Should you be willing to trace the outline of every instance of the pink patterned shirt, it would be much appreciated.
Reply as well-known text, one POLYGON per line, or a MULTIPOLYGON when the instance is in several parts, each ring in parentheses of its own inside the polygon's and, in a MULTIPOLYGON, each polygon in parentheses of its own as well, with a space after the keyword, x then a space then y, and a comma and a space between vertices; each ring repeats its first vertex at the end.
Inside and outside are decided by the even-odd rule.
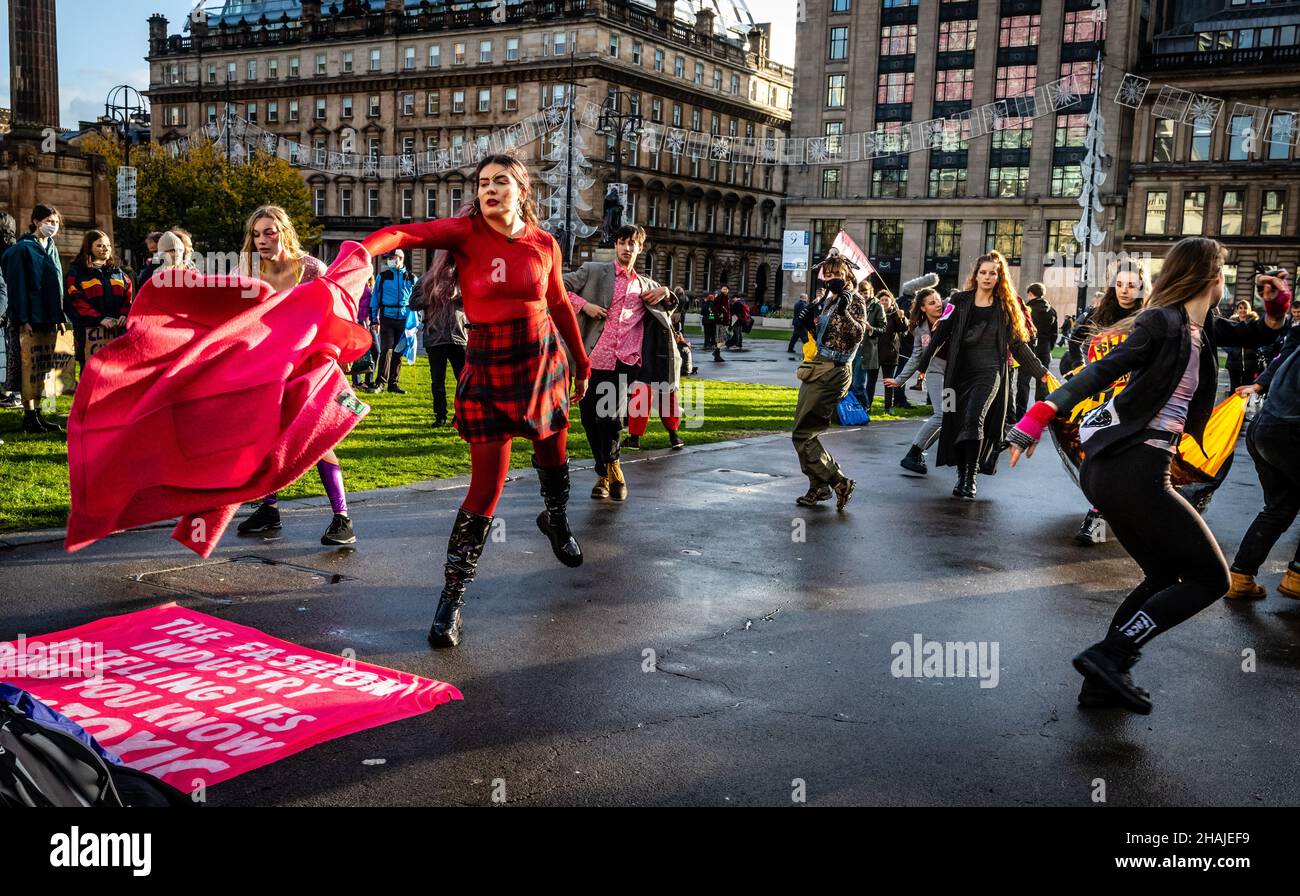
MULTIPOLYGON (((638 277, 615 263, 615 281, 612 299, 601 335, 590 355, 592 369, 615 371, 617 362, 635 366, 640 365, 645 309, 638 277)), ((568 295, 576 313, 586 304, 585 300, 572 292, 568 295)))

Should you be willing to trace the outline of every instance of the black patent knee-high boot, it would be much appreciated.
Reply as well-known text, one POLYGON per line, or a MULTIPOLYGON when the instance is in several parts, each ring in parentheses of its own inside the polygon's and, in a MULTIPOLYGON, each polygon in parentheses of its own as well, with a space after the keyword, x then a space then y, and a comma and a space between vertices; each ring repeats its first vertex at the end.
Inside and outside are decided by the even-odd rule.
POLYGON ((583 561, 581 549, 569 526, 566 510, 570 492, 569 468, 567 464, 554 467, 537 467, 545 508, 537 518, 537 524, 542 533, 546 535, 557 559, 567 567, 579 567, 583 561))
POLYGON ((466 587, 474 578, 478 562, 486 543, 493 517, 476 514, 459 509, 448 543, 445 571, 445 583, 428 637, 429 644, 434 647, 455 647, 460 643, 462 628, 460 611, 463 606, 466 587))

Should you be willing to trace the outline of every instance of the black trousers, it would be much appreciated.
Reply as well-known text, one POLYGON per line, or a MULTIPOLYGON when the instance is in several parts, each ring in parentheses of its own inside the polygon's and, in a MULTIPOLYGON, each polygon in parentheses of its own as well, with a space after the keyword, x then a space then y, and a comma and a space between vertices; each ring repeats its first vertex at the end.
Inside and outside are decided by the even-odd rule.
POLYGON ((1199 613, 1226 593, 1229 586, 1228 566, 1212 533, 1197 511, 1171 487, 1169 472, 1172 455, 1167 451, 1140 443, 1118 453, 1086 458, 1080 472, 1080 485, 1086 497, 1101 511, 1116 538, 1142 569, 1145 578, 1124 600, 1112 619, 1111 628, 1119 630, 1138 645, 1199 613))
POLYGON ((792 336, 789 342, 787 351, 791 353, 795 352, 797 346, 802 346, 806 340, 802 329, 795 327, 792 333, 792 336))
POLYGON ((716 346, 716 322, 707 320, 703 322, 704 342, 704 347, 712 351, 716 346))
POLYGON ((402 357, 395 351, 405 331, 405 320, 380 318, 380 359, 378 368, 377 385, 381 387, 387 386, 396 388, 399 384, 402 357))
POLYGON ((639 378, 641 368, 619 361, 614 371, 593 369, 586 393, 579 404, 580 416, 592 454, 597 477, 607 476, 607 465, 620 459, 620 437, 626 424, 629 386, 639 378))
MULTIPOLYGON (((1300 426, 1283 421, 1261 411, 1247 429, 1247 448, 1254 461, 1264 495, 1264 507, 1256 517, 1245 534, 1231 568, 1235 571, 1254 576, 1278 540, 1291 526, 1300 512, 1300 468, 1296 465, 1300 457, 1300 426)), ((1291 566, 1300 572, 1300 545, 1291 566)))
POLYGON ((458 383, 465 361, 465 346, 453 344, 444 344, 426 347, 431 373, 431 388, 436 421, 444 421, 447 417, 447 402, 445 377, 447 364, 451 365, 454 381, 458 383))
MULTIPOLYGON (((1040 350, 1037 354, 1040 361, 1046 370, 1050 371, 1052 358, 1050 347, 1045 350, 1040 350)), ((1035 380, 1035 401, 1040 401, 1046 398, 1048 392, 1046 384, 1039 380, 1035 380)), ((1020 416, 1024 416, 1023 412, 1020 416)))
POLYGON ((1017 367, 1015 371, 1016 381, 1013 404, 1010 410, 1009 422, 1013 424, 1023 418, 1027 411, 1030 388, 1034 380, 1023 367, 1017 367))

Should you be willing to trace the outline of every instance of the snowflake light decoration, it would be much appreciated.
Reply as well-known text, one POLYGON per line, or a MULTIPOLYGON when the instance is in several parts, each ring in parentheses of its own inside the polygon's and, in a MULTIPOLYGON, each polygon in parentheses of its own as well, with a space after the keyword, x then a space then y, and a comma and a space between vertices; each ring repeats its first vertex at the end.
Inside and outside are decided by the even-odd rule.
POLYGON ((1053 83, 1050 95, 1050 103, 1054 111, 1059 111, 1077 103, 1081 95, 1076 89, 1071 76, 1060 79, 1053 83))
POLYGON ((415 161, 414 156, 408 154, 400 157, 399 168, 399 174, 403 177, 411 177, 415 176, 415 161))
POLYGON ((1224 101, 1216 98, 1204 95, 1196 95, 1193 100, 1189 103, 1182 122, 1186 124, 1192 124, 1198 128, 1206 130, 1212 128, 1217 121, 1223 109, 1224 101))
POLYGON ((1296 113, 1275 113, 1272 117, 1265 141, 1271 144, 1293 146, 1297 143, 1296 113))
POLYGON ((1115 97, 1115 103, 1134 109, 1140 108, 1151 80, 1129 73, 1125 73, 1115 97))
POLYGON ((710 158, 714 160, 728 160, 731 156, 731 147, 730 138, 725 136, 719 136, 714 139, 710 148, 710 158))
POLYGON ((678 129, 673 129, 668 132, 665 142, 665 147, 668 152, 673 155, 680 155, 684 150, 686 139, 685 131, 678 129))
POLYGON ((810 164, 821 164, 826 162, 830 159, 830 154, 825 136, 824 137, 811 138, 807 140, 807 162, 810 164))

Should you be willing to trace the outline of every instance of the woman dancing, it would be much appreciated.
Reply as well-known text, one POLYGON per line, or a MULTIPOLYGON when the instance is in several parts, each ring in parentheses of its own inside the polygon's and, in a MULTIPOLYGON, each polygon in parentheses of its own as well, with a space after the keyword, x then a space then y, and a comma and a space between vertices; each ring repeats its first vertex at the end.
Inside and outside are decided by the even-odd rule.
MULTIPOLYGON (((591 368, 562 277, 562 258, 557 241, 537 225, 528 173, 523 164, 511 156, 493 155, 482 160, 474 173, 477 196, 457 217, 386 228, 368 237, 364 244, 375 256, 400 248, 444 249, 452 254, 470 332, 465 364, 456 392, 455 427, 471 447, 471 482, 452 529, 447 550, 445 581, 428 639, 432 646, 458 646, 462 635, 461 609, 467 584, 473 581, 510 464, 512 437, 523 437, 533 442, 533 464, 538 470, 545 509, 536 520, 559 561, 572 568, 582 564, 582 552, 566 521, 570 482, 566 450, 568 424, 570 367, 556 334, 562 335, 572 361, 575 400, 585 393, 591 368)), ((451 295, 434 287, 431 296, 451 295)))
MULTIPOLYGON (((1019 361, 1021 369, 1042 380, 1048 375, 1033 350, 1034 329, 1011 285, 1005 258, 996 251, 980 256, 964 290, 955 294, 932 332, 930 343, 921 354, 916 368, 925 373, 938 352, 946 348, 946 390, 956 401, 940 401, 944 410, 937 460, 938 466, 958 466, 959 478, 952 495, 970 501, 976 497, 978 471, 993 475, 1002 443, 1009 388, 1009 353, 1019 361)), ((897 387, 897 381, 890 379, 884 385, 897 387)))
MULTIPOLYGON (((922 355, 932 340, 932 335, 944 312, 945 304, 936 289, 926 287, 920 290, 914 296, 908 326, 914 341, 914 351, 898 376, 884 380, 887 388, 895 388, 900 396, 916 372, 922 355)), ((931 361, 925 380, 925 386, 932 413, 919 428, 906 456, 900 461, 900 465, 909 472, 924 476, 928 474, 925 453, 938 437, 944 417, 943 401, 946 360, 937 355, 931 361)))
POLYGON ((1168 469, 1183 434, 1202 440, 1217 392, 1216 345, 1260 346, 1274 340, 1285 310, 1269 307, 1269 321, 1234 322, 1212 314, 1224 290, 1223 248, 1211 238, 1186 238, 1175 245, 1166 258, 1145 310, 1118 325, 1128 338, 1034 406, 1008 434, 1013 467, 1023 450, 1029 456, 1051 419, 1127 375, 1128 386, 1080 421, 1080 437, 1086 449, 1079 482, 1086 496, 1103 512, 1120 542, 1142 569, 1144 578, 1119 606, 1105 638, 1080 653, 1072 662, 1085 679, 1078 701, 1085 706, 1118 706, 1143 715, 1152 711, 1151 696, 1132 682, 1130 670, 1140 657, 1139 647, 1209 606, 1229 589, 1228 566, 1210 529, 1191 505, 1172 488, 1168 469))
MULTIPOLYGON (((326 272, 326 266, 303 249, 293 223, 284 209, 276 206, 261 206, 247 220, 245 238, 240 257, 240 275, 263 280, 280 293, 316 279, 326 272)), ((355 544, 357 539, 348 512, 346 491, 338 457, 331 448, 317 464, 317 471, 331 504, 333 518, 321 540, 322 545, 339 546, 355 544)), ((237 526, 238 535, 251 535, 278 532, 282 527, 277 493, 265 497, 252 514, 237 526)))

